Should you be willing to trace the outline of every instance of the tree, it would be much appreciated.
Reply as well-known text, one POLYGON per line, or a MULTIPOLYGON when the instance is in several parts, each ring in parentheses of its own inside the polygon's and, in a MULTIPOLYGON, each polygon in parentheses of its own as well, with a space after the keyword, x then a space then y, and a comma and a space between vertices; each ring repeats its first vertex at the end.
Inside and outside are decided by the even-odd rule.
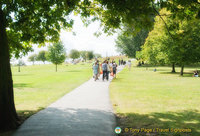
POLYGON ((178 18, 173 18, 170 16, 170 12, 169 12, 162 8, 161 13, 166 15, 163 19, 169 27, 167 31, 164 23, 162 19, 158 16, 155 19, 154 29, 149 33, 148 38, 147 38, 142 50, 144 57, 149 63, 154 64, 172 64, 172 72, 175 72, 175 64, 177 64, 181 66, 181 70, 180 74, 183 75, 184 65, 199 62, 200 58, 200 49, 199 45, 200 41, 200 32, 198 31, 200 27, 200 20, 195 18, 195 16, 193 19, 189 20, 181 20, 178 18), (167 32, 168 30, 171 34, 171 37, 167 32))
POLYGON ((80 52, 78 50, 72 49, 74 50, 71 50, 69 55, 71 59, 72 57, 73 61, 78 58, 80 57, 80 52))
POLYGON ((190 64, 200 62, 200 45, 199 47, 200 41, 200 20, 195 19, 191 20, 183 21, 180 26, 180 28, 177 32, 175 36, 177 37, 177 39, 178 43, 177 43, 179 47, 180 55, 177 56, 178 63, 181 67, 181 73, 179 74, 183 75, 184 66, 187 64, 190 64))
POLYGON ((127 55, 128 57, 132 57, 135 58, 136 56, 136 51, 140 51, 141 50, 141 46, 143 45, 148 34, 148 31, 144 30, 142 30, 135 35, 130 35, 130 34, 128 35, 124 32, 122 32, 122 33, 118 35, 117 40, 114 42, 116 42, 116 46, 121 53, 127 55))
POLYGON ((38 55, 37 56, 36 60, 41 61, 45 64, 46 59, 47 60, 46 56, 47 52, 45 51, 40 51, 38 55))
POLYGON ((93 51, 89 51, 88 50, 87 55, 88 60, 92 60, 94 58, 94 54, 93 51))
POLYGON ((20 66, 25 66, 26 65, 24 61, 20 59, 18 62, 17 67, 18 65, 18 72, 22 71, 20 70, 20 66))
POLYGON ((28 60, 33 63, 34 66, 34 62, 35 62, 37 58, 37 54, 32 54, 34 55, 29 56, 28 60))
POLYGON ((54 43, 54 44, 48 47, 48 53, 47 57, 48 55, 48 60, 54 64, 56 65, 56 73, 57 71, 57 65, 61 64, 65 61, 66 57, 66 51, 63 44, 60 42, 56 43, 54 43))
POLYGON ((9 129, 16 128, 19 124, 19 119, 17 115, 14 103, 12 75, 9 60, 10 62, 10 55, 13 49, 21 52, 19 48, 13 43, 19 43, 25 48, 24 52, 27 52, 29 50, 25 50, 29 47, 32 47, 31 43, 38 44, 42 44, 48 41, 54 42, 59 40, 59 31, 63 28, 71 28, 73 21, 65 18, 75 9, 78 4, 79 0, 75 0, 71 1, 61 0, 57 1, 53 0, 50 2, 45 0, 43 1, 20 1, 14 0, 16 1, 1 0, 0 3, 0 63, 0 109, 0 129, 9 129), (12 39, 11 33, 17 38, 12 39), (11 42, 11 39, 15 41, 11 42))
MULTIPOLYGON (((39 44, 44 45, 45 42, 55 42, 59 40, 59 33, 62 28, 72 28, 73 21, 65 17, 75 10, 78 13, 83 17, 87 18, 91 15, 93 15, 92 21, 100 20, 103 27, 103 31, 107 33, 113 32, 115 29, 120 28, 121 23, 126 23, 130 26, 134 26, 133 28, 136 30, 142 28, 147 28, 153 26, 153 22, 150 16, 155 13, 150 2, 155 0, 137 0, 133 2, 133 0, 96 0, 92 1, 88 0, 58 0, 60 1, 52 0, 31 1, 21 0, 22 1, 14 0, 1 0, 0 3, 0 50, 0 95, 0 118, 0 123, 1 121, 0 129, 5 129, 16 128, 19 124, 17 114, 15 109, 13 93, 13 86, 12 75, 10 65, 10 55, 12 51, 16 51, 16 55, 19 50, 22 44, 23 46, 21 51, 27 53, 32 44, 39 44), (14 42, 11 42, 12 37, 11 34, 13 34, 15 38, 13 38, 14 42), (13 44, 15 42, 21 44, 13 44), (16 45, 20 45, 20 46, 14 46, 16 45)), ((187 1, 189 0, 167 0, 162 2, 160 5, 164 5, 170 9, 175 11, 173 13, 175 14, 177 10, 176 7, 180 7, 176 15, 187 15, 191 13, 199 12, 199 1, 195 0, 187 1), (185 12, 181 12, 182 9, 185 12)))
POLYGON ((87 56, 87 51, 80 51, 80 55, 82 59, 86 62, 87 56))
POLYGON ((95 58, 102 58, 101 54, 96 53, 94 54, 95 58))
POLYGON ((144 57, 143 52, 141 51, 136 51, 136 58, 138 62, 138 66, 141 66, 141 62, 143 65, 145 60, 144 57))

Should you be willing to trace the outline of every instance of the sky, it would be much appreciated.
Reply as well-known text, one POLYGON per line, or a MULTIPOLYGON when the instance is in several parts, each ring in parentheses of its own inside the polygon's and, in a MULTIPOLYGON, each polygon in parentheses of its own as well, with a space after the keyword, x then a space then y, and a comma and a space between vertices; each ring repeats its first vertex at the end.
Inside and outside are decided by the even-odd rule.
MULTIPOLYGON (((118 55, 120 54, 116 51, 115 42, 116 37, 117 39, 117 34, 115 34, 111 36, 107 36, 107 35, 103 33, 98 37, 94 36, 94 33, 98 31, 100 23, 99 22, 95 22, 91 23, 88 27, 85 27, 80 18, 81 17, 75 16, 73 16, 74 20, 74 23, 73 28, 71 32, 63 30, 61 30, 60 37, 60 38, 64 45, 68 55, 71 49, 76 49, 80 51, 83 50, 87 50, 94 51, 94 53, 98 53, 102 55, 103 56, 109 56, 118 55), (74 31, 75 35, 73 33, 74 31)), ((36 54, 41 50, 47 50, 47 46, 45 47, 38 48, 36 44, 32 47, 34 48, 34 52, 32 52, 28 53, 28 55, 22 58, 25 62, 25 63, 29 63, 27 60, 29 55, 36 54)))
POLYGON ((61 39, 63 42, 68 52, 69 51, 72 49, 83 50, 91 50, 102 55, 102 56, 106 56, 106 52, 108 56, 116 55, 120 54, 116 52, 115 43, 115 39, 117 38, 117 34, 115 34, 111 36, 107 36, 106 34, 102 34, 102 35, 98 37, 94 36, 94 34, 99 28, 99 22, 94 22, 92 23, 87 27, 84 26, 80 18, 79 17, 75 17, 75 20, 73 30, 76 34, 75 37, 72 32, 61 31, 61 39))

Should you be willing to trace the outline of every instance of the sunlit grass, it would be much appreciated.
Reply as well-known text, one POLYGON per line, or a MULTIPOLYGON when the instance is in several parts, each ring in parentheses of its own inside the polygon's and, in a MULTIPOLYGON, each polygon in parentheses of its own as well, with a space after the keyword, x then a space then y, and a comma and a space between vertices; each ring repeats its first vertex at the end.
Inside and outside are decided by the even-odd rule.
MULTIPOLYGON (((118 78, 111 83, 110 88, 110 94, 114 109, 118 117, 119 125, 123 128, 127 127, 140 128, 153 128, 157 127, 162 128, 191 128, 193 133, 189 133, 195 136, 200 134, 200 82, 200 78, 192 77, 192 72, 197 68, 186 68, 185 71, 186 73, 183 77, 179 76, 179 73, 174 74, 170 73, 171 69, 170 67, 158 67, 157 72, 153 72, 153 66, 147 69, 144 67, 133 67, 131 71, 125 69, 118 74, 118 78)), ((163 135, 169 135, 169 133, 160 133, 163 135)), ((130 133, 124 133, 124 135, 130 135, 130 133)), ((187 133, 180 133, 180 135, 184 135, 187 133)), ((180 71, 179 67, 176 71, 180 71)))
POLYGON ((64 95, 80 85, 91 78, 92 74, 91 68, 91 64, 86 64, 68 65, 64 64, 58 66, 58 72, 55 72, 55 66, 53 65, 40 65, 28 66, 24 66, 21 68, 21 72, 18 72, 18 68, 13 66, 12 70, 13 74, 14 85, 15 103, 18 113, 23 113, 28 114, 33 112, 30 111, 36 111, 32 113, 34 113, 43 108, 44 108, 64 95))

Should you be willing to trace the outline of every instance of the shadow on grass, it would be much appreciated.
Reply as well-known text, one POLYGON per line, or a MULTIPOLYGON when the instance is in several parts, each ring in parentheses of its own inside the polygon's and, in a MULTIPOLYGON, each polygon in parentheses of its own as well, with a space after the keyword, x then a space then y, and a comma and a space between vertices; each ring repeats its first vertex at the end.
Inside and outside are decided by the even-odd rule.
POLYGON ((31 87, 31 84, 23 83, 14 83, 13 86, 15 88, 20 88, 31 87))
POLYGON ((148 134, 144 132, 135 133, 137 132, 124 132, 125 128, 141 129, 142 128, 153 129, 157 130, 157 128, 164 129, 169 129, 169 131, 169 132, 150 132, 149 135, 152 136, 200 136, 200 114, 198 111, 194 110, 192 111, 170 112, 164 113, 141 114, 130 113, 124 114, 118 114, 117 116, 117 120, 118 124, 122 129, 122 134, 118 135, 120 136, 131 136, 135 135, 140 136, 144 136, 148 134), (173 129, 191 129, 191 132, 170 132, 173 129))
MULTIPOLYGON (((42 107, 40 107, 36 110, 31 110, 33 111, 29 110, 21 110, 17 111, 18 116, 20 120, 20 124, 24 124, 22 123, 29 118, 31 116, 35 114, 41 110, 45 109, 42 107)), ((17 131, 15 130, 6 130, 4 131, 0 131, 0 136, 11 136, 17 131)))
POLYGON ((113 78, 112 82, 118 82, 123 80, 125 78, 116 77, 118 78, 113 78))
POLYGON ((17 73, 19 74, 15 74, 12 76, 32 76, 34 74, 23 74, 17 73))
POLYGON ((44 107, 40 107, 36 110, 18 110, 17 113, 20 119, 21 124, 22 123, 31 116, 44 109, 44 107))
POLYGON ((65 71, 68 72, 83 72, 79 70, 71 70, 69 71, 65 71))
MULTIPOLYGON (((193 73, 191 72, 184 72, 183 76, 181 77, 193 77, 193 73)), ((175 75, 180 76, 180 72, 173 73, 171 72, 158 72, 161 74, 171 74, 175 75)))

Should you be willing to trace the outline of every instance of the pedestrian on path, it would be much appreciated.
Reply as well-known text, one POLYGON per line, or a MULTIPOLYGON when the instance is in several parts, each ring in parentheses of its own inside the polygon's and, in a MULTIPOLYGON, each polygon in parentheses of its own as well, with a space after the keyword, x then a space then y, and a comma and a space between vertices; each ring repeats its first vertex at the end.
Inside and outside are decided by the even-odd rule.
POLYGON ((107 77, 106 77, 108 81, 109 79, 109 75, 111 71, 111 69, 109 61, 107 61, 107 77))
POLYGON ((124 63, 123 59, 121 59, 121 65, 125 64, 124 63))
POLYGON ((116 78, 117 65, 115 62, 115 60, 112 65, 113 77, 116 78))
POLYGON ((98 72, 99 68, 97 60, 93 66, 93 68, 94 80, 95 82, 98 78, 98 72))
POLYGON ((99 80, 100 72, 100 67, 99 60, 97 60, 98 69, 97 80, 99 80))
POLYGON ((131 60, 128 60, 127 64, 128 66, 129 72, 131 69, 131 60))
POLYGON ((107 80, 108 80, 107 76, 108 78, 107 73, 107 61, 105 60, 102 65, 102 68, 103 74, 102 78, 103 82, 106 76, 107 80))

